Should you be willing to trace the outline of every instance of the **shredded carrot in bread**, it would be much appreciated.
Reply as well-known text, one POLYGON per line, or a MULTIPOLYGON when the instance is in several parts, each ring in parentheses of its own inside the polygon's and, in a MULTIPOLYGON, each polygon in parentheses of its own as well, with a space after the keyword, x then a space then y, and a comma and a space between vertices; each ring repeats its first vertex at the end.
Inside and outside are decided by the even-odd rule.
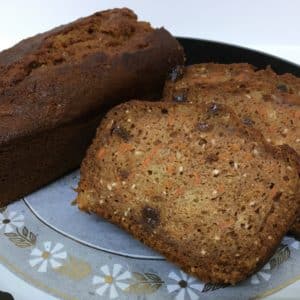
POLYGON ((172 186, 173 185, 171 180, 167 179, 165 183, 164 184, 166 188, 170 189, 172 186))
POLYGON ((200 177, 198 173, 196 172, 193 173, 194 177, 194 183, 195 185, 199 185, 200 183, 200 177))
POLYGON ((130 144, 126 143, 122 143, 119 147, 120 148, 116 151, 120 154, 124 154, 124 153, 133 149, 135 148, 130 144))
POLYGON ((105 157, 106 149, 102 147, 102 149, 101 147, 97 153, 97 157, 99 160, 103 159, 104 155, 105 157))
POLYGON ((234 221, 232 220, 228 220, 226 221, 220 222, 218 225, 221 230, 223 231, 225 230, 234 224, 234 221))
POLYGON ((178 197, 183 195, 184 193, 184 189, 179 187, 175 190, 174 194, 178 197))
POLYGON ((142 167, 145 168, 147 168, 153 159, 155 155, 156 155, 158 151, 161 147, 161 145, 159 144, 152 148, 152 149, 149 154, 142 163, 142 167))
POLYGON ((168 165, 166 166, 166 170, 168 174, 168 175, 172 175, 173 174, 175 170, 174 166, 170 165, 168 165))
POLYGON ((225 192, 225 188, 224 184, 221 184, 218 188, 218 192, 221 194, 225 192))

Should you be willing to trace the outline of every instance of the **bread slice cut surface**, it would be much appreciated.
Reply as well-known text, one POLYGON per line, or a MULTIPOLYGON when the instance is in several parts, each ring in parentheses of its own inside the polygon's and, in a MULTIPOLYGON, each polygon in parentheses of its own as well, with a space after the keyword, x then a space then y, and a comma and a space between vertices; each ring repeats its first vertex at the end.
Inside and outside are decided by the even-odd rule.
POLYGON ((274 147, 266 142, 258 131, 241 123, 232 111, 224 105, 214 102, 203 105, 183 105, 164 102, 148 102, 130 101, 111 110, 98 128, 97 134, 83 162, 77 200, 79 208, 87 212, 94 213, 116 224, 129 232, 136 238, 163 254, 166 258, 180 266, 184 270, 206 282, 235 284, 259 269, 273 253, 295 218, 299 203, 295 200, 299 182, 294 152, 287 146, 274 147))

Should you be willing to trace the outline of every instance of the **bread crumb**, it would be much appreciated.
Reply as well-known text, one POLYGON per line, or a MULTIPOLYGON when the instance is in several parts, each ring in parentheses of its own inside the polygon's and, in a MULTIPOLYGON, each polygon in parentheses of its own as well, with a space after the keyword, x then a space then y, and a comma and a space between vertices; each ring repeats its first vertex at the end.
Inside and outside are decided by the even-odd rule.
POLYGON ((122 185, 126 185, 126 182, 124 181, 122 181, 122 185))
POLYGON ((282 131, 283 134, 287 134, 288 132, 288 128, 284 128, 282 131))
POLYGON ((271 139, 269 138, 268 138, 265 140, 269 143, 271 143, 271 139))
POLYGON ((128 109, 124 112, 127 114, 129 114, 130 111, 128 109))
POLYGON ((259 152, 255 147, 253 150, 253 154, 256 155, 260 154, 259 153, 259 152))
POLYGON ((107 189, 111 191, 112 189, 112 188, 111 184, 107 184, 107 189))
POLYGON ((101 199, 99 202, 99 204, 103 204, 104 202, 105 201, 101 199))
POLYGON ((217 190, 213 190, 212 195, 215 196, 219 193, 218 192, 217 190))
POLYGON ((242 176, 246 178, 248 176, 247 173, 244 173, 242 176))
POLYGON ((256 202, 254 201, 252 201, 248 204, 253 207, 254 205, 255 207, 256 202))
POLYGON ((143 152, 138 150, 137 150, 133 153, 137 156, 139 156, 143 154, 143 152))
POLYGON ((182 173, 184 169, 183 166, 180 166, 178 169, 179 173, 182 173))
POLYGON ((111 186, 114 187, 118 184, 116 182, 112 182, 111 186))
POLYGON ((129 118, 127 120, 127 122, 131 123, 129 122, 133 121, 129 118))
POLYGON ((215 237, 214 235, 214 240, 219 241, 220 240, 220 236, 216 235, 215 237))
POLYGON ((270 234, 268 237, 269 240, 272 240, 273 238, 270 234))
POLYGON ((291 166, 287 166, 287 170, 293 171, 291 170, 293 170, 291 166))
POLYGON ((252 98, 250 94, 246 94, 246 96, 249 100, 250 99, 252 98))
POLYGON ((300 138, 297 138, 296 141, 296 143, 300 143, 300 138))
POLYGON ((135 189, 136 187, 136 185, 134 184, 132 184, 131 189, 135 189))
POLYGON ((238 163, 236 162, 234 162, 234 169, 238 169, 238 163))
POLYGON ((203 249, 201 249, 201 255, 206 255, 206 251, 203 249))
POLYGON ((216 140, 215 139, 211 139, 211 143, 214 147, 216 144, 216 140))

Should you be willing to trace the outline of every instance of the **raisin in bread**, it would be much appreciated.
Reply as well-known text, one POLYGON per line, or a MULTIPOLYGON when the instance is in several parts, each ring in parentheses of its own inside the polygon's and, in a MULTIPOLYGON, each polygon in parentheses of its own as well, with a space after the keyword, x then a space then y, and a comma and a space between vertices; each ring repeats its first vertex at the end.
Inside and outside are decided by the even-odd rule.
POLYGON ((183 50, 176 40, 164 29, 153 29, 148 22, 137 22, 137 17, 131 10, 123 8, 104 11, 25 40, 13 47, 0 53, 0 207, 28 193, 71 170, 78 167, 101 119, 101 115, 111 106, 134 97, 159 97, 168 71, 173 66, 184 61, 183 50))
POLYGON ((299 205, 296 200, 299 183, 295 153, 287 145, 275 147, 265 141, 258 131, 241 123, 239 119, 224 105, 213 103, 206 105, 181 105, 164 102, 150 102, 130 101, 111 110, 101 123, 92 145, 89 149, 81 167, 81 178, 78 189, 77 203, 81 210, 101 216, 123 228, 145 244, 162 253, 167 259, 179 265, 182 269, 206 282, 235 284, 260 268, 272 254, 295 219, 299 205))
MULTIPOLYGON (((209 63, 207 64, 192 65, 185 68, 181 67, 175 67, 171 74, 170 79, 165 85, 164 94, 165 101, 194 103, 216 101, 230 105, 247 126, 254 126, 262 132, 267 141, 276 145, 287 144, 295 149, 300 155, 300 79, 290 74, 277 75, 270 69, 255 71, 255 68, 247 64, 217 64, 209 63)), ((291 228, 290 232, 294 235, 300 238, 300 216, 291 228)))

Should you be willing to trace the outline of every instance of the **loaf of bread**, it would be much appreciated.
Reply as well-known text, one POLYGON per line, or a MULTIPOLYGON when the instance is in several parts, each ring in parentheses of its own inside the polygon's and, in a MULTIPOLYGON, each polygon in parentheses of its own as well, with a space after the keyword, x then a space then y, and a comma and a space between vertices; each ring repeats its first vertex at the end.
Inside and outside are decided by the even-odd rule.
POLYGON ((235 284, 260 268, 272 254, 295 218, 299 207, 298 195, 299 179, 294 151, 285 145, 276 147, 266 142, 260 133, 250 126, 245 125, 225 106, 215 102, 207 104, 182 105, 165 102, 152 102, 130 101, 112 109, 101 123, 92 145, 89 149, 81 167, 81 178, 78 190, 77 202, 80 209, 90 213, 95 213, 118 225, 149 246, 162 253, 169 260, 179 265, 182 269, 206 282, 235 284))
POLYGON ((79 166, 81 160, 94 134, 102 114, 111 106, 134 97, 148 98, 160 96, 166 76, 171 67, 184 62, 183 50, 177 41, 164 29, 153 29, 147 22, 138 22, 135 14, 128 9, 114 9, 98 13, 25 40, 13 47, 0 53, 0 207, 28 193, 71 170, 79 166))
MULTIPOLYGON (((171 73, 172 76, 165 86, 164 95, 165 101, 172 102, 182 102, 197 103, 215 101, 226 104, 231 106, 237 114, 247 126, 254 127, 261 131, 265 137, 267 141, 276 145, 287 144, 294 148, 300 156, 300 79, 290 74, 278 75, 270 69, 255 71, 255 68, 247 64, 218 64, 209 63, 205 64, 193 65, 184 68, 180 67, 175 68, 171 73)), ((300 239, 300 213, 299 217, 289 231, 300 239)))

